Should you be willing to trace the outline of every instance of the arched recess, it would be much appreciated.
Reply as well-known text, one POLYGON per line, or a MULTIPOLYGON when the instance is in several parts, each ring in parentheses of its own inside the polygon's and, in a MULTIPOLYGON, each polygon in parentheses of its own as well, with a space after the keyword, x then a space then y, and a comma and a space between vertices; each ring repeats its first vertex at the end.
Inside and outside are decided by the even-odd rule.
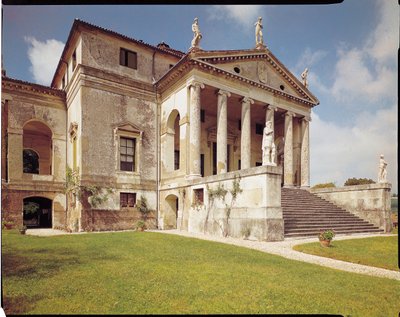
POLYGON ((34 197, 28 197, 23 200, 23 224, 30 228, 52 228, 52 202, 50 199, 43 197, 36 196, 34 197))
POLYGON ((167 123, 165 136, 163 142, 165 142, 164 147, 165 151, 164 156, 166 169, 170 172, 174 170, 178 170, 180 167, 180 124, 179 126, 180 116, 179 111, 175 109, 171 111, 171 112, 168 118, 167 123))
POLYGON ((179 201, 177 196, 172 194, 168 195, 165 199, 164 222, 164 228, 169 229, 176 229, 177 227, 177 222, 179 205, 179 201))
MULTIPOLYGON (((41 122, 36 120, 33 120, 26 123, 23 128, 23 151, 22 155, 27 159, 27 153, 33 154, 29 151, 35 152, 38 156, 38 169, 37 174, 46 175, 52 175, 52 131, 48 126, 41 122)), ((25 165, 25 159, 24 161, 24 173, 31 173, 28 165, 25 165)), ((28 160, 26 160, 26 164, 28 164, 28 160)))

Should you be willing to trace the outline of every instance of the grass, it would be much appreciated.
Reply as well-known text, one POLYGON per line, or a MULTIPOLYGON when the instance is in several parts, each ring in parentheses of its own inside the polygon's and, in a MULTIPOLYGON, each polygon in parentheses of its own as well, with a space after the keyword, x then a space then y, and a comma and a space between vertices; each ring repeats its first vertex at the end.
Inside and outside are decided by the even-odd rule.
POLYGON ((315 255, 342 260, 344 261, 393 270, 399 271, 398 246, 398 236, 392 236, 388 237, 373 237, 360 239, 340 240, 333 240, 331 243, 331 247, 328 248, 320 246, 320 242, 297 245, 293 249, 299 251, 315 255))
POLYGON ((14 230, 3 231, 2 244, 3 260, 3 307, 7 314, 147 314, 302 314, 337 314, 357 316, 397 316, 399 311, 398 296, 400 289, 399 281, 350 273, 292 260, 240 247, 158 233, 142 232, 97 233, 46 237, 22 236, 14 230))

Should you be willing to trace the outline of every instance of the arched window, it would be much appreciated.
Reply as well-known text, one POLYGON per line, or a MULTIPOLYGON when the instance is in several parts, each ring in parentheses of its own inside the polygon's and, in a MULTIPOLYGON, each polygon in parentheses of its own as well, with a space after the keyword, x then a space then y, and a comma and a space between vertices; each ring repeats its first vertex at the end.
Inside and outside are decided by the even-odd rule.
POLYGON ((52 132, 48 126, 39 121, 34 120, 26 123, 23 128, 23 173, 31 173, 43 175, 52 175, 52 132), (37 164, 32 165, 35 161, 36 158, 37 164), (36 156, 32 152, 36 152, 36 156), (25 152, 26 151, 31 151, 31 152, 25 152))
POLYGON ((38 154, 34 151, 30 149, 24 149, 23 152, 23 173, 39 174, 39 158, 38 154))

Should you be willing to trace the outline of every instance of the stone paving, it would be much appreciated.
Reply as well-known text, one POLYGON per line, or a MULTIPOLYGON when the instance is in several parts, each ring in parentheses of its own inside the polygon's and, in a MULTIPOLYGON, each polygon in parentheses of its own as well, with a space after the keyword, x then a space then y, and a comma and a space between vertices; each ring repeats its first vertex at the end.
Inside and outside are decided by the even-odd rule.
MULTIPOLYGON (((292 249, 294 245, 312 242, 317 242, 318 238, 307 238, 287 239, 277 242, 267 242, 250 240, 246 240, 228 237, 229 238, 218 237, 200 234, 190 233, 178 230, 149 230, 147 231, 168 234, 173 234, 182 236, 235 245, 257 250, 264 252, 281 256, 289 259, 301 261, 328 267, 335 269, 374 276, 400 280, 400 272, 358 264, 317 256, 303 253, 292 249)), ((48 229, 28 229, 26 234, 30 235, 45 236, 51 236, 65 234, 70 234, 60 230, 48 229)), ((358 234, 356 235, 336 236, 334 240, 357 239, 378 236, 394 236, 391 234, 358 234)), ((84 234, 84 232, 71 234, 84 234)), ((106 232, 98 232, 101 233, 108 233, 106 232)))

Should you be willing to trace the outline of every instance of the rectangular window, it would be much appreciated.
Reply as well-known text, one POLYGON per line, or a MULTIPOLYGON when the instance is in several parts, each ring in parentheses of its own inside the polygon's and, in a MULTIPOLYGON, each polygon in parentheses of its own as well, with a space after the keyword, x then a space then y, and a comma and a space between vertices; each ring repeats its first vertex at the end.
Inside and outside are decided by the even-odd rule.
POLYGON ((203 204, 204 204, 204 189, 202 188, 198 188, 200 189, 195 189, 193 190, 194 196, 194 201, 196 205, 203 204))
POLYGON ((256 162, 256 168, 258 166, 262 166, 262 162, 256 162))
POLYGON ((260 135, 264 134, 263 133, 264 126, 261 124, 257 124, 256 122, 256 134, 260 135))
POLYGON ((77 62, 76 55, 76 51, 74 51, 72 55, 72 70, 74 70, 76 66, 77 62))
POLYGON ((134 207, 136 203, 136 193, 120 193, 120 207, 134 207))
POLYGON ((213 153, 212 157, 213 167, 212 165, 213 169, 213 175, 216 175, 217 173, 217 145, 214 141, 212 144, 212 155, 213 153))
POLYGON ((238 129, 240 132, 241 128, 241 119, 239 119, 238 122, 238 129))
POLYGON ((135 171, 135 155, 136 139, 133 139, 122 137, 120 139, 120 170, 123 171, 131 171, 131 172, 135 171))
POLYGON ((241 170, 241 161, 239 158, 238 163, 238 170, 241 170))
POLYGON ((132 51, 131 51, 121 48, 120 51, 120 65, 128 67, 133 69, 137 69, 137 53, 132 51))

